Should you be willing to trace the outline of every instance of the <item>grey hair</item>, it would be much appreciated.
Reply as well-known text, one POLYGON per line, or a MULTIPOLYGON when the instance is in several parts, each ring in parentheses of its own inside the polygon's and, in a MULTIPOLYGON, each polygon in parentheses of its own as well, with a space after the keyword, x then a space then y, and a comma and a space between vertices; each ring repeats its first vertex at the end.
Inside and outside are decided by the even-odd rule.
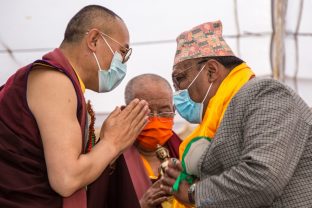
POLYGON ((170 83, 164 78, 156 74, 148 73, 149 74, 145 74, 139 75, 131 79, 127 84, 125 88, 124 99, 125 97, 125 103, 128 104, 134 99, 136 98, 136 95, 139 90, 142 90, 147 89, 150 84, 155 83, 160 84, 167 88, 169 90, 168 91, 172 92, 172 89, 170 83))

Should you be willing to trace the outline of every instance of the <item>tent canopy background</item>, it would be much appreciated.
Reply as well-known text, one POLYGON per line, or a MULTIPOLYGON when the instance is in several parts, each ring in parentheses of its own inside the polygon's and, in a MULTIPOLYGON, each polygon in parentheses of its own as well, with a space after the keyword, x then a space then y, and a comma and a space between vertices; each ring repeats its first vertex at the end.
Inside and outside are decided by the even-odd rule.
MULTIPOLYGON (((272 73, 270 59, 270 46, 272 31, 271 0, 220 0, 216 1, 208 0, 187 1, 181 0, 173 0, 169 1, 163 0, 154 1, 148 0, 136 0, 128 1, 116 0, 112 1, 86 0, 69 0, 65 1, 47 0, 43 1, 37 0, 20 1, 16 0, 1 2, 0 13, 0 85, 4 84, 8 77, 21 67, 37 59, 50 50, 60 45, 67 24, 71 17, 81 8, 90 4, 99 4, 111 9, 124 19, 129 29, 133 53, 128 65, 128 72, 124 81, 112 92, 101 94, 87 91, 86 98, 91 100, 97 113, 101 115, 111 111, 115 106, 124 104, 124 98, 123 94, 126 83, 135 76, 144 73, 156 73, 171 81, 171 73, 176 44, 175 39, 180 33, 202 23, 220 19, 223 23, 223 32, 225 39, 236 54, 248 63, 258 76, 270 76, 272 73)), ((310 53, 312 46, 312 12, 312 0, 303 1, 285 0, 287 4, 285 46, 285 70, 287 83, 298 90, 298 92, 311 107, 312 103, 312 75, 311 71, 312 61, 310 53), (296 54, 299 58, 297 78, 297 86, 292 78, 296 75, 296 54), (298 18, 302 19, 298 28, 298 18)))

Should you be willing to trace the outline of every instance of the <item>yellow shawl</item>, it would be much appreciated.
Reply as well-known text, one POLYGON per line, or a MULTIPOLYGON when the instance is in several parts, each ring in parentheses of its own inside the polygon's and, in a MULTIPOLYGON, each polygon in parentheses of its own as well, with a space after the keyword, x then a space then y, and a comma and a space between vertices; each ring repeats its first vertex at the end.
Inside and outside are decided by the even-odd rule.
POLYGON ((254 75, 253 71, 248 67, 246 63, 242 63, 233 69, 231 71, 224 80, 223 80, 216 93, 211 99, 208 104, 204 117, 202 121, 198 126, 181 144, 179 148, 179 152, 180 158, 182 164, 183 170, 177 179, 173 186, 173 190, 176 191, 179 189, 179 185, 182 180, 186 180, 189 184, 193 183, 194 176, 188 175, 186 172, 185 156, 187 155, 192 144, 198 140, 204 138, 210 141, 214 138, 216 132, 221 122, 225 112, 231 100, 236 94, 254 75))
POLYGON ((199 137, 207 137, 213 139, 214 136, 221 122, 225 112, 231 100, 235 95, 254 75, 253 71, 248 67, 246 63, 242 63, 233 69, 231 71, 227 76, 222 82, 220 86, 215 95, 210 100, 208 105, 202 122, 197 127, 181 144, 179 148, 180 158, 181 160, 186 147, 190 142, 194 138, 199 137))

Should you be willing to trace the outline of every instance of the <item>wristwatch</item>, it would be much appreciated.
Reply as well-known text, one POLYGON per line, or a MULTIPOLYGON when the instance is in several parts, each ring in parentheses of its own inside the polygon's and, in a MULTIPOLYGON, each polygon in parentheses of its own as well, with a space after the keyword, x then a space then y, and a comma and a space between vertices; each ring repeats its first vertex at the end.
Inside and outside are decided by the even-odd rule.
POLYGON ((195 204, 195 190, 196 184, 195 183, 191 185, 188 190, 188 198, 191 204, 195 204))

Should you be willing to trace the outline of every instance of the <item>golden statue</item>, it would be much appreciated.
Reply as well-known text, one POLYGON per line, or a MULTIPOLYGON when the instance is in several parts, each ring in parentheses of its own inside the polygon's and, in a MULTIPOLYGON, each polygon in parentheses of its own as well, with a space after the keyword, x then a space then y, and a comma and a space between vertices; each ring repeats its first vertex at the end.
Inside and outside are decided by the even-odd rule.
MULTIPOLYGON (((159 177, 163 176, 165 171, 165 169, 168 165, 170 157, 169 150, 166 148, 158 144, 157 146, 156 153, 156 154, 158 158, 161 162, 161 164, 159 168, 159 172, 160 176, 159 177)), ((172 196, 168 196, 168 199, 165 201, 161 203, 161 207, 164 208, 171 208, 172 206, 173 201, 173 197, 172 196)))
POLYGON ((159 168, 159 172, 160 176, 163 176, 164 174, 165 169, 168 165, 170 156, 169 151, 168 149, 158 144, 157 145, 156 154, 158 158, 161 162, 161 164, 159 168))

